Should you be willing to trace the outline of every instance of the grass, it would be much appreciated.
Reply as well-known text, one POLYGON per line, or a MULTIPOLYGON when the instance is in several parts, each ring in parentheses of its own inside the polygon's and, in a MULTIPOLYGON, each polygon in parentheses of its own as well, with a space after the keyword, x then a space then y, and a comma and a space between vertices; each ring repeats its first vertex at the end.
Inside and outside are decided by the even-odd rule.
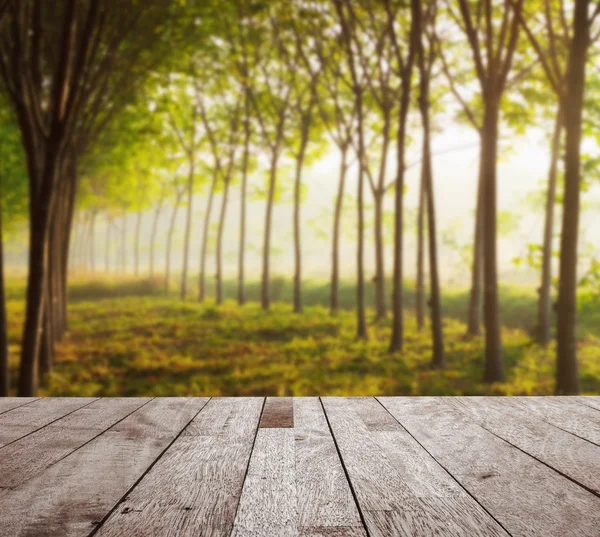
MULTIPOLYGON (((328 289, 314 284, 306 284, 306 312, 301 315, 294 314, 289 304, 277 301, 270 312, 264 312, 253 301, 242 308, 230 299, 220 308, 211 303, 181 302, 174 296, 162 297, 162 283, 151 280, 124 280, 78 279, 71 284, 70 331, 58 348, 56 367, 45 383, 42 395, 112 396, 371 395, 551 394, 553 390, 555 352, 553 347, 543 349, 533 343, 527 331, 519 327, 535 317, 535 296, 504 289, 502 296, 504 318, 510 321, 503 329, 504 356, 508 381, 490 385, 480 382, 483 366, 483 339, 465 337, 466 292, 446 294, 444 327, 447 365, 443 370, 431 370, 431 344, 428 330, 419 332, 410 308, 406 313, 405 350, 391 355, 387 349, 390 331, 390 321, 375 324, 370 311, 369 341, 355 340, 355 313, 346 309, 333 318, 321 303, 326 303, 328 289)), ((600 393, 600 340, 592 330, 600 325, 600 306, 592 300, 582 300, 582 324, 579 354, 582 389, 587 393, 600 393)), ((19 337, 23 320, 22 284, 11 280, 8 295, 9 331, 12 372, 16 375, 19 337)), ((287 284, 279 287, 278 300, 286 299, 287 284)), ((349 296, 349 285, 343 287, 342 296, 349 296)))

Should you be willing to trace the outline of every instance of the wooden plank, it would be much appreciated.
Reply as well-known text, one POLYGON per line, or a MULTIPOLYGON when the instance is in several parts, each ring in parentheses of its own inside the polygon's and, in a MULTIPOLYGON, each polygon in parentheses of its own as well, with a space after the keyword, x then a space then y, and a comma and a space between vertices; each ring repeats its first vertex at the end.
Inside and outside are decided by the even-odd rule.
POLYGON ((2 534, 14 537, 79 537, 87 536, 141 477, 206 403, 206 398, 153 399, 111 429, 105 432, 25 483, 11 490, 4 490, 0 497, 0 511, 2 518, 2 534), (147 427, 149 434, 145 434, 140 422, 147 427))
POLYGON ((324 407, 370 535, 375 537, 412 537, 438 535, 475 536, 507 536, 506 532, 457 483, 395 420, 390 421, 386 411, 374 398, 323 398, 324 407))
POLYGON ((202 535, 221 536, 229 535, 238 503, 263 404, 263 398, 226 398, 212 400, 126 498, 111 514, 97 532, 97 537, 123 536, 156 537, 170 536, 179 537, 202 535))
POLYGON ((579 403, 594 409, 600 411, 600 397, 596 396, 582 396, 573 398, 579 403))
POLYGON ((504 398, 488 397, 461 397, 444 399, 457 407, 468 413, 475 422, 541 461, 591 490, 600 493, 600 448, 532 416, 524 413, 515 413, 514 409, 506 404, 504 398))
POLYGON ((421 444, 437 460, 496 518, 512 536, 529 536, 562 537, 566 535, 597 537, 600 524, 600 499, 484 429, 459 412, 448 402, 441 398, 400 398, 380 397, 380 401, 421 444))
POLYGON ((293 399, 290 397, 267 397, 259 426, 261 428, 293 428, 294 426, 293 399))
POLYGON ((600 412, 580 404, 571 397, 566 396, 560 397, 539 397, 508 397, 506 403, 515 409, 543 420, 552 425, 595 444, 600 446, 600 412))
POLYGON ((34 397, 0 397, 0 415, 11 410, 30 403, 38 399, 34 397))
POLYGON ((94 402, 98 398, 73 398, 66 397, 62 398, 42 398, 0 414, 0 447, 5 446, 61 418, 74 411, 94 402))
POLYGON ((149 398, 107 398, 100 399, 37 431, 6 446, 1 453, 2 459, 0 477, 0 488, 12 488, 25 482, 91 440, 110 427, 148 402, 149 398))
POLYGON ((236 537, 251 536, 334 536, 357 537, 366 535, 333 441, 320 403, 317 398, 295 398, 293 402, 294 428, 278 427, 259 428, 232 534, 236 537))

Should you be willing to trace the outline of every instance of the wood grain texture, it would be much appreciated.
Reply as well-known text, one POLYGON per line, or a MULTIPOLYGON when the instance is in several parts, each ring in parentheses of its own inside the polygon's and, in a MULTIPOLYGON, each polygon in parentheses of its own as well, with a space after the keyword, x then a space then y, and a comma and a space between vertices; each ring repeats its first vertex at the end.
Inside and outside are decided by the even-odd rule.
POLYGON ((593 408, 600 411, 600 396, 581 396, 579 397, 575 397, 578 403, 582 404, 588 407, 593 408))
POLYGON ((0 447, 7 445, 65 416, 66 415, 94 402, 98 398, 42 398, 0 414, 0 447))
POLYGON ((118 424, 25 483, 11 490, 4 490, 0 496, 0 506, 2 535, 13 537, 86 537, 122 498, 177 435, 206 403, 207 399, 168 398, 152 400, 118 424), (148 430, 150 434, 144 433, 144 426, 148 430))
POLYGON ((6 446, 0 453, 0 488, 11 488, 24 483, 45 469, 74 451, 149 401, 147 398, 107 398, 97 400, 86 406, 6 446))
POLYGON ((181 537, 203 535, 216 537, 229 535, 238 503, 263 404, 263 398, 232 398, 228 399, 212 399, 192 423, 105 522, 96 535, 100 537, 181 537))
POLYGON ((392 537, 400 536, 409 537, 442 535, 465 536, 505 536, 506 532, 477 504, 395 420, 390 421, 386 411, 374 398, 323 398, 324 407, 371 536, 392 537), (360 416, 368 416, 367 423, 360 416))
POLYGON ((290 428, 294 427, 294 410, 293 399, 290 397, 267 397, 259 425, 260 428, 290 428))
POLYGON ((402 424, 461 484, 468 491, 514 536, 549 537, 571 535, 597 537, 600 524, 600 499, 484 429, 466 416, 456 411, 452 404, 442 398, 397 398, 381 397, 380 400, 402 424))
POLYGON ((293 403, 294 427, 268 428, 259 428, 232 534, 236 537, 253 536, 259 537, 274 536, 288 537, 346 536, 350 537, 366 536, 363 527, 324 415, 318 398, 294 398, 293 403))
POLYGON ((8 411, 19 407, 37 400, 37 398, 33 397, 25 397, 21 398, 17 397, 0 397, 0 415, 8 411))
POLYGON ((600 493, 600 448, 575 436, 555 427, 544 421, 532 417, 530 413, 515 412, 513 408, 507 406, 503 399, 490 397, 486 398, 476 397, 446 399, 459 410, 465 412, 478 424, 548 465, 591 490, 600 493))
POLYGON ((581 405, 573 397, 564 396, 560 397, 511 397, 506 399, 505 403, 507 407, 516 409, 533 417, 547 422, 556 427, 587 440, 600 447, 600 413, 581 405))
POLYGON ((599 459, 600 398, 578 397, 508 398, 365 398, 278 398, 172 399, 0 399, 0 436, 9 442, 0 448, 0 537, 192 537, 288 537, 505 536, 600 536, 599 459))

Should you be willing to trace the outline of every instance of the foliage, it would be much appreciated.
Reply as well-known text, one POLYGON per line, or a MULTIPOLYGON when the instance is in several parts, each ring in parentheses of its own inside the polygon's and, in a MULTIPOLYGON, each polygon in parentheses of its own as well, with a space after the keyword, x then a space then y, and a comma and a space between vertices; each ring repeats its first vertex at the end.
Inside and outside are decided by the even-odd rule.
POLYGON ((0 211, 2 219, 2 230, 5 237, 18 230, 27 219, 27 173, 24 154, 19 129, 16 121, 6 103, 0 97, 0 211))
MULTIPOLYGON (((483 347, 482 338, 466 338, 463 319, 469 296, 461 291, 446 295, 444 329, 447 341, 447 366, 442 372, 429 369, 431 346, 426 330, 418 333, 415 320, 409 310, 405 353, 390 355, 387 350, 389 323, 380 323, 373 327, 371 341, 359 342, 354 339, 355 318, 351 310, 343 310, 333 319, 323 306, 311 305, 303 315, 294 314, 286 302, 275 303, 272 313, 264 313, 255 302, 239 308, 231 301, 218 308, 211 304, 181 303, 173 297, 161 297, 162 285, 151 280, 77 280, 71 286, 71 332, 58 349, 57 364, 43 395, 99 396, 224 395, 366 395, 375 393, 393 395, 514 395, 551 394, 553 387, 554 357, 553 348, 543 349, 534 344, 522 326, 534 315, 535 297, 517 289, 503 289, 502 307, 512 328, 504 328, 508 378, 505 383, 487 385, 480 383, 483 347)), ((600 342, 592 328, 600 319, 598 300, 584 294, 581 313, 591 331, 581 334, 580 351, 583 391, 596 394, 600 388, 600 365, 595 358, 600 350, 600 342)), ((9 284, 9 336, 11 347, 16 350, 23 315, 22 282, 11 280, 9 284)), ((306 293, 322 303, 327 303, 327 287, 312 283, 306 293)), ((345 284, 342 296, 352 296, 352 286, 345 284)), ((284 290, 279 297, 285 299, 289 291, 284 290)))

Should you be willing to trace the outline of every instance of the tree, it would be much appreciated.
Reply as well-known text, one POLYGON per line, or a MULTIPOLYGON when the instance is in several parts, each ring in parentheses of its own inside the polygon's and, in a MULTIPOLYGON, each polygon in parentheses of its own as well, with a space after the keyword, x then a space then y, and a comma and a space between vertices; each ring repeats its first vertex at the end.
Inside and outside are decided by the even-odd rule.
POLYGON ((239 146, 239 138, 241 122, 241 94, 234 88, 235 95, 225 93, 228 86, 230 88, 233 81, 221 78, 213 89, 215 95, 220 94, 221 106, 214 102, 210 108, 211 119, 202 98, 198 99, 200 114, 209 143, 213 159, 213 176, 210 189, 208 204, 205 216, 200 266, 200 301, 205 298, 205 269, 211 208, 214 194, 219 180, 222 184, 222 200, 218 223, 216 251, 216 304, 221 304, 223 300, 222 282, 223 278, 222 259, 222 249, 223 235, 228 201, 229 189, 235 168, 237 150, 239 146), (222 139, 226 139, 226 143, 218 143, 222 139))
POLYGON ((422 189, 420 205, 426 205, 429 253, 431 297, 430 301, 433 348, 432 365, 441 368, 444 364, 444 353, 442 319, 436 228, 436 216, 432 175, 431 131, 430 122, 430 86, 432 71, 436 57, 436 48, 433 28, 435 27, 437 14, 437 0, 429 0, 422 21, 422 30, 419 36, 418 53, 418 67, 420 76, 419 87, 419 106, 423 130, 422 185, 422 189), (427 41, 428 49, 424 45, 424 35, 427 41))
POLYGON ((254 51, 257 65, 256 72, 249 94, 262 137, 270 156, 269 175, 267 185, 267 194, 262 257, 261 296, 261 305, 264 310, 268 310, 271 302, 270 283, 270 263, 273 207, 275 202, 279 161, 283 150, 286 126, 290 110, 290 97, 294 84, 296 69, 290 69, 291 65, 298 66, 297 52, 293 51, 293 44, 288 33, 282 34, 282 30, 276 21, 287 19, 286 3, 278 2, 268 6, 268 11, 259 21, 257 16, 253 17, 254 24, 258 24, 273 41, 266 41, 263 35, 255 45, 254 51))
MULTIPOLYGON (((345 47, 340 45, 336 39, 324 39, 328 25, 332 22, 320 18, 322 25, 317 27, 321 37, 314 39, 314 51, 320 74, 320 84, 323 90, 316 99, 320 117, 331 140, 340 152, 340 173, 337 192, 335 197, 332 227, 331 256, 330 313, 334 316, 339 310, 339 297, 340 239, 346 178, 350 163, 348 158, 356 132, 356 116, 357 108, 348 74, 342 70, 344 64, 341 60, 345 53, 345 47)), ((317 73, 309 54, 303 54, 303 62, 314 78, 317 73)))
POLYGON ((562 59, 566 57, 570 38, 568 25, 562 23, 566 18, 564 2, 557 6, 550 0, 543 0, 542 4, 536 8, 544 14, 543 23, 533 31, 530 24, 535 19, 529 14, 521 13, 520 22, 541 64, 551 89, 557 97, 558 103, 551 143, 551 153, 546 194, 545 215, 542 248, 541 279, 538 306, 538 320, 536 334, 539 343, 545 347, 550 341, 551 311, 552 250, 553 244, 554 210, 557 185, 558 165, 564 119, 562 104, 566 83, 566 66, 562 65, 562 59), (556 24, 556 17, 562 22, 556 24), (542 36, 545 42, 541 41, 542 36))
POLYGON ((198 88, 193 79, 194 69, 192 64, 187 73, 170 75, 166 89, 169 97, 165 104, 166 114, 169 126, 179 142, 181 150, 185 156, 188 168, 187 183, 187 203, 183 258, 180 292, 180 299, 185 300, 187 293, 189 257, 192 223, 193 193, 194 195, 197 155, 203 135, 198 128, 198 101, 199 97, 198 88))
MULTIPOLYGON (((390 0, 386 0, 386 7, 397 67, 401 81, 401 100, 398 110, 397 155, 397 175, 394 194, 395 198, 394 253, 393 290, 393 309, 392 332, 390 346, 390 351, 402 351, 403 341, 403 269, 402 265, 403 247, 403 205, 405 165, 406 131, 406 125, 409 107, 413 67, 419 44, 421 29, 421 8, 419 0, 411 0, 411 14, 410 33, 406 56, 404 56, 394 23, 396 19, 395 11, 390 0)), ((396 8, 401 9, 402 4, 396 8)))
POLYGON ((318 60, 313 55, 309 58, 306 49, 303 36, 310 29, 298 26, 308 17, 312 23, 319 15, 319 11, 306 8, 295 15, 296 22, 292 25, 298 55, 301 59, 299 72, 295 79, 295 83, 291 97, 292 103, 291 133, 288 142, 288 149, 295 162, 295 170, 293 204, 294 266, 294 287, 293 306, 295 314, 303 312, 302 291, 301 207, 303 190, 302 186, 302 174, 307 158, 307 149, 316 125, 315 109, 317 104, 319 85, 322 67, 313 68, 313 62, 318 65, 318 60))
POLYGON ((557 103, 553 133, 551 139, 550 163, 548 175, 548 184, 546 192, 545 217, 542 246, 541 275, 538 306, 538 320, 536 334, 539 343, 545 347, 551 340, 551 300, 554 211, 556 200, 557 181, 559 158, 564 121, 568 70, 566 63, 571 37, 571 30, 568 26, 564 3, 550 0, 543 0, 536 9, 544 15, 542 21, 533 26, 539 20, 531 13, 523 13, 520 18, 520 22, 540 63, 550 89, 556 97, 557 103))
POLYGON ((175 198, 170 220, 169 227, 167 231, 167 235, 165 255, 165 269, 164 286, 165 294, 168 293, 171 273, 171 269, 172 247, 176 221, 178 212, 185 193, 185 185, 181 184, 175 187, 175 198))
POLYGON ((449 13, 466 34, 474 61, 477 78, 481 91, 483 113, 481 159, 481 208, 483 228, 484 318, 485 328, 485 360, 484 381, 489 382, 504 380, 504 372, 502 356, 498 291, 496 227, 497 210, 496 183, 498 132, 501 99, 506 88, 507 80, 513 61, 519 34, 519 14, 522 8, 523 0, 519 0, 511 6, 509 0, 499 7, 492 6, 491 0, 481 0, 478 13, 482 14, 482 23, 474 22, 471 4, 466 0, 459 0, 460 17, 449 6, 449 13), (499 24, 494 24, 495 16, 500 18, 499 24))
POLYGON ((103 122, 116 107, 114 89, 117 85, 121 94, 142 75, 148 62, 140 60, 142 50, 146 56, 152 50, 165 17, 164 9, 160 15, 156 3, 119 2, 118 9, 114 1, 98 2, 62 0, 59 7, 37 0, 25 0, 8 4, 8 22, 2 26, 2 44, 0 50, 0 75, 17 117, 24 145, 29 179, 30 207, 30 240, 25 322, 22 345, 19 382, 19 395, 26 396, 36 395, 38 381, 37 366, 44 337, 50 339, 45 351, 53 352, 52 318, 57 312, 51 305, 64 305, 66 272, 70 229, 74 204, 76 171, 75 160, 89 139, 104 126, 103 122), (141 30, 134 40, 130 38, 134 28, 141 30), (50 262, 55 265, 50 279, 50 262), (47 296, 49 290, 57 300, 47 296))
POLYGON ((347 13, 347 6, 343 5, 343 0, 335 0, 335 6, 340 21, 342 41, 345 47, 346 59, 351 80, 350 82, 356 105, 358 146, 356 151, 358 162, 358 190, 357 194, 358 232, 357 261, 357 338, 362 339, 367 339, 366 317, 365 312, 364 267, 364 171, 365 154, 364 119, 363 97, 366 85, 358 73, 358 67, 351 36, 352 30, 347 13))
POLYGON ((577 357, 576 317, 577 313, 577 250, 580 203, 581 160, 580 147, 582 132, 582 121, 587 59, 590 40, 590 30, 595 20, 600 14, 600 3, 589 16, 590 0, 577 0, 574 12, 572 37, 570 45, 568 62, 569 68, 566 80, 567 87, 564 102, 566 146, 565 159, 565 181, 561 240, 560 245, 559 280, 557 315, 557 352, 556 393, 561 394, 577 394, 580 390, 577 357))

